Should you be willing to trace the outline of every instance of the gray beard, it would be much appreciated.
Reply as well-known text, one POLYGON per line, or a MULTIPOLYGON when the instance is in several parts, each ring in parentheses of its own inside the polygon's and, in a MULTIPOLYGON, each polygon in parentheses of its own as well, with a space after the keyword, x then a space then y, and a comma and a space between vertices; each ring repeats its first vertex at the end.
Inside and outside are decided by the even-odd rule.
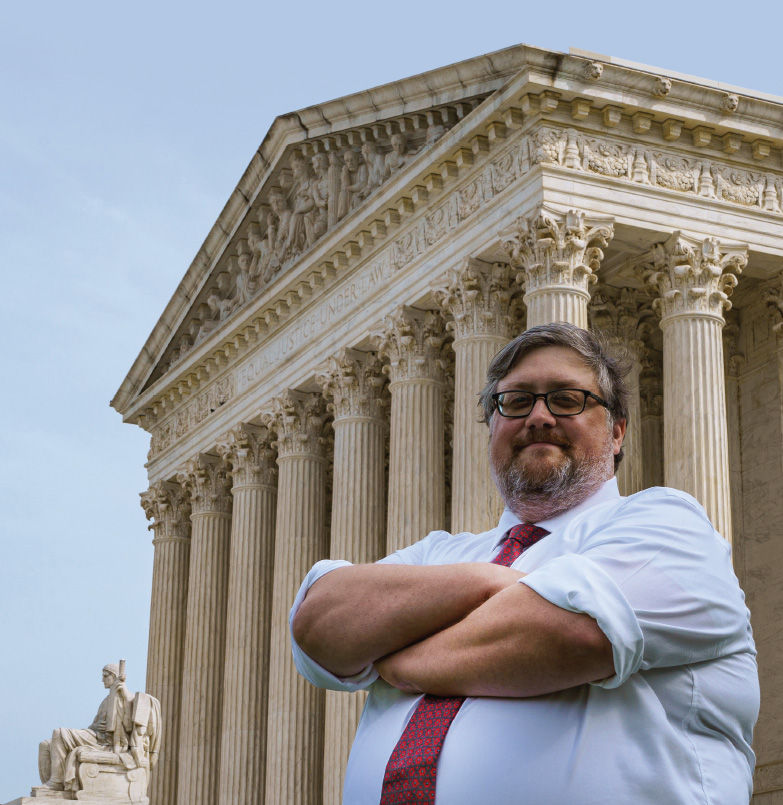
POLYGON ((568 510, 581 503, 601 486, 612 474, 613 452, 608 441, 606 449, 599 458, 584 458, 578 462, 570 456, 558 467, 552 470, 545 479, 537 481, 531 479, 517 462, 512 462, 510 466, 503 468, 497 467, 494 461, 490 460, 493 479, 507 508, 524 522, 537 522, 568 510))

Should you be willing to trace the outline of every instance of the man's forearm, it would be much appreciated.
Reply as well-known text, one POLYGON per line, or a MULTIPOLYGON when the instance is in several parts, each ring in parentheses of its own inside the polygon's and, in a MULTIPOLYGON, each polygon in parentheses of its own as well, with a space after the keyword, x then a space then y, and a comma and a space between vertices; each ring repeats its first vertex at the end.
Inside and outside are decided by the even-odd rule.
POLYGON ((424 692, 444 696, 528 697, 549 693, 611 676, 614 672, 612 648, 609 641, 592 618, 585 614, 569 612, 548 602, 524 584, 515 584, 499 593, 457 623, 420 642, 380 660, 375 664, 381 676, 394 686, 412 693, 424 692))
POLYGON ((360 565, 338 568, 319 579, 309 590, 293 621, 294 638, 306 653, 324 667, 339 676, 350 676, 377 659, 423 639, 455 623, 499 591, 516 582, 521 574, 508 568, 488 563, 461 563, 445 565, 421 566, 386 564, 360 565))

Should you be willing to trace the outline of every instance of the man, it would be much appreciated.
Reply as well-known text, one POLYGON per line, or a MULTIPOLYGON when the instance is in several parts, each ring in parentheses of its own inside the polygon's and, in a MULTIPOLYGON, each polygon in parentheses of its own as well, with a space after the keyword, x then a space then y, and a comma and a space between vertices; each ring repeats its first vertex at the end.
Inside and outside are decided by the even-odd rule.
POLYGON ((309 571, 290 615, 298 670, 317 686, 340 690, 370 689, 344 783, 346 805, 423 801, 449 805, 528 803, 532 805, 683 804, 737 805, 749 800, 754 757, 750 746, 759 698, 754 646, 746 607, 731 566, 729 546, 713 529, 700 505, 684 492, 656 487, 622 499, 613 476, 621 457, 627 414, 623 371, 590 332, 562 323, 531 328, 493 358, 481 399, 490 429, 489 453, 493 476, 507 507, 496 529, 478 535, 437 532, 369 567, 324 560, 309 571))
POLYGON ((108 663, 102 670, 103 685, 110 691, 101 703, 92 724, 87 729, 56 728, 53 732, 51 740, 42 742, 39 748, 39 763, 44 769, 49 763, 49 775, 42 787, 60 791, 73 786, 76 772, 76 761, 68 762, 71 752, 79 747, 90 747, 113 751, 128 751, 128 734, 131 729, 131 717, 132 697, 120 675, 119 663, 108 663))

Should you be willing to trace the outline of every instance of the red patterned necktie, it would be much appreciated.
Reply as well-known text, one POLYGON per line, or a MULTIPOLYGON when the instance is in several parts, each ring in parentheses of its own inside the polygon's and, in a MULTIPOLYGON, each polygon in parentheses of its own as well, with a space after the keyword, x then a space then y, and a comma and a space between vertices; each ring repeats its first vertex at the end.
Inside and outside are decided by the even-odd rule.
MULTIPOLYGON (((380 805, 405 805, 409 803, 434 803, 435 797, 437 761, 448 729, 466 697, 438 697, 427 694, 422 698, 392 753, 385 770, 380 805)), ((513 526, 508 533, 498 554, 491 562, 509 567, 521 555, 524 550, 548 534, 547 530, 528 524, 513 526)))

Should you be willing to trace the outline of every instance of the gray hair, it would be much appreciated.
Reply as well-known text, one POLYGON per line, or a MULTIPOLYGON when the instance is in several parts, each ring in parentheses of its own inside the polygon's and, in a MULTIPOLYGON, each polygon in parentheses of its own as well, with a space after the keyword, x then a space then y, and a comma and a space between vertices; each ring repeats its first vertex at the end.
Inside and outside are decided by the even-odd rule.
MULTIPOLYGON (((630 370, 629 361, 611 355, 604 341, 598 334, 567 323, 555 323, 532 327, 518 336, 503 348, 492 360, 487 371, 487 382, 480 395, 480 404, 483 409, 483 419, 488 426, 495 409, 492 395, 496 392, 499 383, 527 353, 535 349, 548 346, 564 346, 572 349, 580 355, 585 365, 594 372, 600 393, 608 404, 608 413, 611 425, 620 420, 628 421, 628 400, 629 392, 625 379, 630 370)), ((623 456, 623 449, 614 458, 616 470, 623 456)))
POLYGON ((103 667, 102 672, 108 672, 112 674, 119 679, 120 672, 120 668, 118 663, 108 663, 103 667))

